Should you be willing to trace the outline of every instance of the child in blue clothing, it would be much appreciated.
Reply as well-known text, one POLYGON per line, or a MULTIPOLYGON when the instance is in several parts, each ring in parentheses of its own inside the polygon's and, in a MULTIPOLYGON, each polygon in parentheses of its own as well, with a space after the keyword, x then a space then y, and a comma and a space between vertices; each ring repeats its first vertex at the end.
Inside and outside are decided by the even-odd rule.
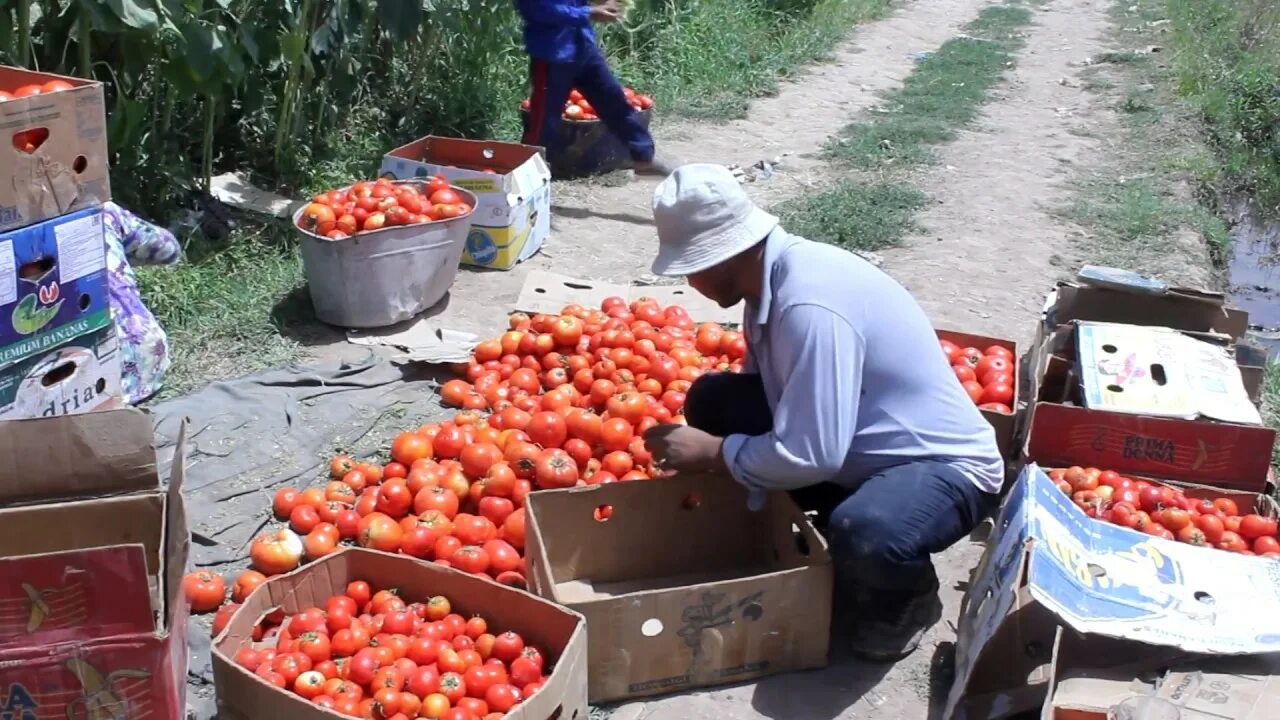
POLYGON ((623 87, 612 73, 597 43, 592 23, 616 22, 619 17, 618 0, 609 0, 593 3, 588 0, 516 0, 517 7, 525 22, 524 37, 526 50, 530 57, 531 94, 528 125, 522 142, 549 148, 557 136, 563 110, 572 90, 576 88, 594 108, 606 127, 628 147, 637 174, 667 176, 674 168, 656 158, 653 137, 640 122, 625 95, 623 87))

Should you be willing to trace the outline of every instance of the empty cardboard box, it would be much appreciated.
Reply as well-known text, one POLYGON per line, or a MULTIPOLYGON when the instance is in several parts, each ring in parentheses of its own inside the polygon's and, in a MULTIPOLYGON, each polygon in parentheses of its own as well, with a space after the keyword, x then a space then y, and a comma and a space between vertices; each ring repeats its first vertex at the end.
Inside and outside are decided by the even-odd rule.
POLYGON ((739 682, 765 675, 826 666, 831 615, 832 569, 825 542, 786 493, 773 493, 761 512, 748 511, 746 491, 726 475, 695 475, 533 493, 528 500, 528 558, 531 587, 540 595, 578 611, 588 619, 590 700, 596 703, 739 682))

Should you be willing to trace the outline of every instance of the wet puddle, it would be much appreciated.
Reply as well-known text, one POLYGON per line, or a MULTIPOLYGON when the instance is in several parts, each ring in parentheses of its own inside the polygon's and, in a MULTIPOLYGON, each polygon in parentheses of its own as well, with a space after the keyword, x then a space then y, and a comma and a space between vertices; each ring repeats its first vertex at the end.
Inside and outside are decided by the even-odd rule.
POLYGON ((1251 335, 1266 348, 1271 359, 1280 358, 1280 219, 1265 220, 1247 211, 1240 214, 1240 219, 1232 231, 1233 242, 1232 253, 1228 268, 1229 285, 1228 294, 1232 304, 1248 312, 1251 326, 1251 335))

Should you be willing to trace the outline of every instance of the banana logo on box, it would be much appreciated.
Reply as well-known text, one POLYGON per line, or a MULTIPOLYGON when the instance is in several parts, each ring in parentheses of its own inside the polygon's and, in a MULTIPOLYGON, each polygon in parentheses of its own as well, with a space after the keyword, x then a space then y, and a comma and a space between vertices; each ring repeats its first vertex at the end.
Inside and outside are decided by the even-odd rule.
POLYGON ((152 673, 141 669, 121 669, 112 671, 105 675, 97 668, 78 657, 66 661, 66 666, 77 678, 82 686, 83 696, 68 703, 66 712, 68 720, 129 720, 129 702, 116 694, 116 685, 120 680, 135 679, 149 679, 152 673))

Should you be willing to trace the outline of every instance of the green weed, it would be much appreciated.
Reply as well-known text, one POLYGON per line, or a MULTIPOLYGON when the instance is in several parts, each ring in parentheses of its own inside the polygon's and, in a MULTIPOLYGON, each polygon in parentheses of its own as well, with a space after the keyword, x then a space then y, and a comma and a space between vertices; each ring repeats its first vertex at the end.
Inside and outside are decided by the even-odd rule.
POLYGON ((1262 206, 1280 211, 1280 5, 1271 0, 1164 0, 1174 30, 1172 37, 1174 63, 1181 81, 1181 93, 1191 102, 1203 119, 1231 182, 1255 192, 1262 206))

